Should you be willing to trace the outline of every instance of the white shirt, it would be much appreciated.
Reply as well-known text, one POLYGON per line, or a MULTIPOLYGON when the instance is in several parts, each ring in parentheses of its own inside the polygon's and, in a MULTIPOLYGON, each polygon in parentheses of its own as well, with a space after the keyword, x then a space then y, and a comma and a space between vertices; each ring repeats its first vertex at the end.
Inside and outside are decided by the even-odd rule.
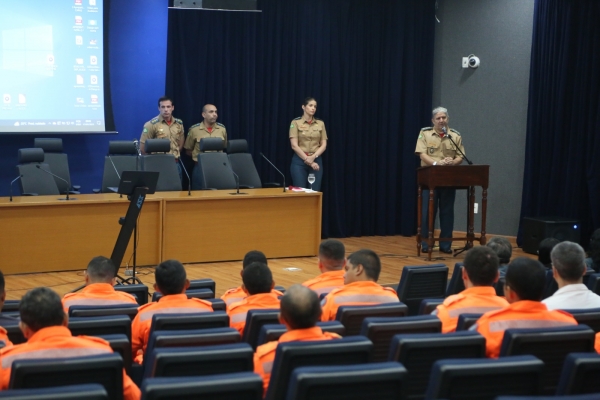
POLYGON ((586 285, 581 283, 567 285, 559 289, 551 296, 542 301, 547 307, 550 310, 568 310, 583 309, 600 308, 600 296, 599 296, 588 289, 586 285))

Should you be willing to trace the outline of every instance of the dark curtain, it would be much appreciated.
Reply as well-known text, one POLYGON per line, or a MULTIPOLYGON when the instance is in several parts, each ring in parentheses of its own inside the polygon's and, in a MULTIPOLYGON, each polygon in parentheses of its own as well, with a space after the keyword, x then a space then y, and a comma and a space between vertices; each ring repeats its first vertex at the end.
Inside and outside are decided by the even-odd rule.
POLYGON ((581 243, 588 243, 592 231, 600 226, 600 134, 600 27, 600 2, 593 0, 537 0, 535 6, 531 63, 525 165, 521 213, 521 217, 557 216, 578 219, 581 227, 581 243))
POLYGON ((323 202, 323 237, 336 237, 375 235, 413 235, 416 231, 416 170, 418 163, 414 150, 419 129, 429 122, 432 98, 433 51, 435 23, 433 0, 330 0, 326 1, 292 0, 260 0, 261 13, 252 13, 182 10, 169 10, 169 23, 166 93, 175 99, 175 116, 183 119, 186 128, 201 120, 201 108, 204 103, 214 103, 219 111, 219 121, 226 125, 229 138, 246 138, 263 182, 281 179, 258 154, 263 151, 286 175, 286 183, 291 184, 289 170, 292 154, 288 134, 291 119, 302 115, 301 105, 304 97, 313 96, 318 100, 317 117, 324 120, 330 140, 324 155, 323 202))

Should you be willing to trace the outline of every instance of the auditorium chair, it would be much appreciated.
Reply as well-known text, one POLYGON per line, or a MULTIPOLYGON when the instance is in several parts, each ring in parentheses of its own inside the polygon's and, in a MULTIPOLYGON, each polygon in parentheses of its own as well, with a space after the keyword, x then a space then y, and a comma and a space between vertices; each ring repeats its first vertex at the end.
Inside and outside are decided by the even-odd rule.
POLYGON ((210 290, 214 293, 216 292, 216 283, 213 279, 209 278, 203 278, 205 279, 200 279, 190 280, 190 284, 187 290, 209 289, 210 290))
POLYGON ((177 161, 174 155, 169 153, 171 149, 171 144, 169 139, 146 139, 144 146, 144 150, 146 154, 142 156, 143 171, 150 171, 159 172, 159 176, 156 188, 156 192, 167 191, 182 191, 182 186, 181 179, 177 165, 177 161))
POLYGON ((397 291, 400 301, 408 306, 408 315, 418 315, 420 304, 423 299, 445 298, 448 279, 448 267, 443 264, 435 264, 427 266, 407 266, 403 267, 402 272, 397 291))
POLYGON ((436 361, 444 359, 473 358, 485 358, 485 338, 476 332, 455 332, 446 334, 438 333, 400 334, 392 337, 388 360, 400 362, 408 371, 405 387, 406 399, 415 400, 424 398, 432 367, 436 361))
POLYGON ((254 351, 247 343, 233 343, 210 346, 181 347, 165 348, 154 348, 153 351, 145 353, 145 363, 144 378, 157 377, 172 377, 199 376, 241 372, 252 372, 254 351))
POLYGON ((123 171, 133 171, 140 170, 142 166, 138 166, 138 154, 134 142, 130 141, 109 141, 109 146, 107 155, 105 158, 101 190, 95 189, 94 192, 110 193, 114 193, 119 186, 120 176, 123 171))
POLYGON ((462 314, 459 314, 457 322, 457 326, 456 331, 464 331, 468 330, 480 319, 483 314, 475 313, 466 313, 462 314))
MULTIPOLYGON (((285 399, 288 385, 291 375, 295 368, 307 366, 320 366, 365 364, 371 362, 373 345, 368 339, 360 336, 354 336, 338 339, 319 341, 297 341, 280 343, 277 347, 269 384, 265 397, 266 400, 281 400, 285 399)), ((368 366, 365 366, 364 370, 368 370, 368 366)))
POLYGON ((405 317, 408 313, 408 308, 405 304, 399 303, 386 303, 384 304, 376 304, 352 306, 340 306, 337 311, 336 316, 336 320, 341 322, 346 327, 346 335, 348 336, 361 334, 361 327, 366 317, 405 317))
POLYGON ((457 262, 455 264, 451 278, 448 283, 446 291, 446 297, 459 293, 465 290, 464 282, 462 278, 462 271, 464 267, 464 262, 457 262))
POLYGON ((67 192, 71 194, 79 194, 80 186, 71 184, 70 171, 68 161, 68 156, 63 151, 63 143, 61 138, 34 138, 34 148, 41 148, 44 152, 44 162, 48 164, 51 172, 58 176, 53 178, 61 194, 66 194, 67 192))
POLYGON ((549 395, 555 393, 564 361, 568 353, 581 352, 590 352, 594 351, 595 332, 586 325, 574 325, 561 327, 526 329, 509 329, 505 331, 500 352, 500 357, 528 354, 535 356, 544 362, 545 366, 542 378, 542 394, 549 395))
POLYGON ((363 320, 360 335, 364 336, 373 342, 374 347, 373 354, 373 361, 377 362, 388 360, 392 338, 396 335, 404 333, 440 333, 442 327, 441 322, 437 317, 430 315, 425 315, 421 316, 401 317, 369 317, 363 320))
POLYGON ((8 339, 15 345, 27 342, 19 326, 18 322, 14 324, 5 324, 2 326, 7 332, 8 339))
POLYGON ((333 398, 340 399, 404 399, 404 386, 406 385, 407 371, 401 364, 394 362, 371 363, 366 369, 364 365, 301 367, 294 370, 291 377, 287 394, 286 400, 329 400, 333 398), (335 397, 331 397, 334 392, 335 397))
POLYGON ((436 361, 432 368, 425 399, 429 400, 438 399, 460 399, 493 400, 497 396, 506 394, 515 395, 535 395, 539 394, 544 366, 543 362, 535 357, 526 355, 527 356, 502 357, 495 359, 449 359, 436 361))
POLYGON ((600 355, 594 352, 589 353, 569 353, 565 359, 558 384, 556 395, 570 395, 596 393, 600 398, 600 379, 597 378, 600 376, 600 355))
POLYGON ((40 148, 26 148, 18 150, 18 158, 17 173, 20 177, 19 181, 19 185, 22 195, 59 195, 60 193, 54 178, 50 173, 50 166, 44 162, 45 158, 44 151, 40 148))
POLYGON ((277 187, 281 187, 281 184, 275 183, 262 183, 251 154, 248 151, 248 144, 246 139, 229 139, 227 145, 227 153, 232 169, 239 177, 240 183, 240 187, 248 188, 277 187))
POLYGON ((235 189, 237 186, 233 171, 230 167, 229 160, 226 153, 221 151, 224 150, 224 141, 220 138, 202 138, 199 143, 200 151, 198 155, 198 161, 197 168, 194 169, 193 184, 192 189, 197 190, 224 189, 235 189))
POLYGON ((84 335, 91 336, 95 336, 113 334, 124 334, 131 342, 131 319, 125 315, 114 315, 110 316, 88 317, 77 317, 69 318, 68 327, 73 336, 84 335))
POLYGON ((0 311, 1 313, 19 311, 20 300, 5 300, 5 301, 0 311))
MULTIPOLYGON (((262 326, 258 338, 256 345, 257 347, 268 342, 273 341, 279 340, 282 335, 287 332, 287 328, 282 324, 267 324, 262 326)), ((321 328, 323 332, 328 332, 337 334, 341 336, 345 336, 346 331, 344 326, 338 321, 317 321, 317 326, 321 328)))
POLYGON ((124 334, 106 334, 104 335, 97 335, 95 336, 103 339, 107 341, 114 352, 120 355, 123 361, 123 365, 128 375, 131 375, 132 359, 132 348, 130 339, 124 334))
POLYGON ((591 309, 578 309, 562 310, 569 313, 576 319, 579 324, 583 324, 588 326, 592 329, 597 333, 600 332, 600 308, 595 308, 591 309))
POLYGON ((598 295, 600 295, 600 273, 594 273, 589 276, 587 284, 588 288, 593 292, 598 295))
MULTIPOLYGON (((184 292, 188 298, 196 298, 205 300, 214 299, 214 292, 206 287, 201 289, 195 289, 191 290, 189 289, 184 292)), ((155 291, 152 296, 152 302, 158 302, 162 296, 161 292, 155 291)))
POLYGON ((201 377, 171 378, 146 378, 141 386, 142 400, 168 400, 177 399, 181 400, 214 399, 257 400, 262 400, 263 388, 263 382, 260 376, 251 372, 242 372, 219 375, 213 375, 201 377))
POLYGON ((78 385, 73 385, 50 388, 32 389, 17 389, 0 391, 0 399, 7 400, 79 400, 83 399, 88 400, 111 400, 105 389, 101 384, 82 384, 78 385))
POLYGON ((439 298, 437 299, 423 299, 421 302, 419 309, 419 315, 430 315, 435 309, 436 311, 437 306, 443 303, 444 299, 439 298))
POLYGON ((139 305, 143 305, 148 303, 149 295, 149 290, 147 285, 141 284, 130 284, 126 285, 118 284, 114 286, 115 291, 120 291, 128 293, 134 296, 136 300, 139 305))
POLYGON ((494 399, 496 400, 598 400, 599 396, 598 392, 593 394, 574 395, 556 396, 499 396, 494 399))
POLYGON ((152 317, 152 321, 149 336, 151 336, 155 331, 170 330, 191 330, 198 329, 221 328, 229 328, 229 317, 226 312, 220 311, 215 311, 213 312, 205 312, 170 314, 154 314, 152 317))
POLYGON ((137 314, 138 310, 138 304, 117 304, 115 305, 74 305, 69 307, 68 313, 69 317, 92 317, 116 315, 127 315, 133 320, 137 314))
POLYGON ((245 325, 242 340, 247 343, 250 344, 253 349, 256 349, 260 332, 262 327, 267 324, 279 324, 279 317, 280 309, 254 309, 247 312, 245 325))
POLYGON ((112 353, 91 356, 63 358, 23 359, 12 361, 9 389, 30 389, 92 383, 98 383, 102 385, 111 399, 123 400, 123 361, 120 355, 112 353))

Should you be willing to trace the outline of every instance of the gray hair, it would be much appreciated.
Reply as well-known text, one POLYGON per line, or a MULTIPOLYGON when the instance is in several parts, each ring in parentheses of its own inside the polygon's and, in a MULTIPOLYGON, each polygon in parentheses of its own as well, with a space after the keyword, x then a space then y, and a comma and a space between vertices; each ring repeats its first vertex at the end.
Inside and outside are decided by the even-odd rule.
POLYGON ((501 264, 508 264, 512 256, 512 246, 509 240, 504 237, 498 237, 494 237, 490 239, 486 246, 492 249, 497 255, 499 259, 501 264))
POLYGON ((446 108, 439 106, 441 107, 437 107, 432 110, 432 118, 434 118, 436 114, 444 112, 448 118, 449 116, 448 111, 446 108))
POLYGON ((550 254, 552 264, 561 278, 568 282, 575 282, 582 278, 583 275, 586 268, 585 263, 585 253, 583 248, 578 244, 573 242, 565 241, 555 245, 550 254))

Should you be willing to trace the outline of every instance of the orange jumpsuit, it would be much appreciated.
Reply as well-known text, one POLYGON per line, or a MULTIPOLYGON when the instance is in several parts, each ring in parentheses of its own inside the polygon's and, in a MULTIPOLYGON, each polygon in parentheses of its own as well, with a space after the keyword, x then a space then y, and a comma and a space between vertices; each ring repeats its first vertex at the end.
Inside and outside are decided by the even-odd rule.
POLYGON ((9 339, 7 335, 7 331, 4 328, 0 327, 0 344, 1 344, 5 345, 2 347, 7 347, 12 345, 12 343, 9 339))
POLYGON ((600 353, 600 332, 596 334, 595 339, 595 348, 596 352, 600 353))
POLYGON ((497 296, 494 288, 490 286, 479 286, 463 290, 458 294, 447 297, 432 313, 438 317, 442 323, 442 333, 455 332, 459 315, 466 313, 473 313, 482 314, 491 311, 502 309, 510 304, 502 297, 497 296))
POLYGON ((249 296, 239 302, 234 303, 230 306, 228 308, 227 312, 230 317, 230 326, 238 330, 242 335, 245 327, 247 313, 249 310, 258 309, 280 309, 280 302, 276 294, 272 293, 262 293, 249 296))
POLYGON ((137 304, 135 297, 131 294, 119 291, 116 291, 112 285, 108 283, 95 283, 88 285, 79 292, 66 294, 62 300, 63 307, 65 312, 68 313, 69 307, 75 305, 83 305, 96 306, 130 304, 137 304))
MULTIPOLYGON (((227 306, 229 306, 244 299, 248 296, 241 286, 240 287, 227 290, 220 298, 225 302, 227 306)), ((284 294, 278 290, 272 289, 274 290, 270 291, 278 296, 282 296, 284 294)))
POLYGON ((399 300, 395 290, 387 287, 383 287, 375 282, 371 281, 359 281, 348 284, 341 288, 331 291, 322 301, 322 321, 332 321, 336 319, 337 310, 340 306, 363 305, 371 305, 387 303, 398 303, 399 300))
POLYGON ((524 300, 515 302, 500 310, 487 312, 483 315, 471 329, 477 331, 486 338, 486 357, 498 358, 500 351, 505 330, 513 328, 544 328, 577 325, 577 321, 568 313, 558 310, 548 310, 545 304, 535 301, 524 300))
POLYGON ((344 286, 344 276, 345 272, 343 269, 338 271, 329 271, 325 272, 318 276, 305 282, 301 284, 313 290, 318 294, 328 293, 335 289, 339 288, 344 286))
POLYGON ((314 341, 323 340, 338 339, 341 337, 334 333, 325 332, 319 327, 314 327, 310 328, 292 330, 287 332, 280 337, 278 341, 272 341, 259 346, 254 355, 254 372, 262 377, 263 381, 264 393, 266 393, 269 383, 272 367, 275 357, 277 347, 279 343, 295 341, 314 341))
POLYGON ((132 354, 136 363, 143 363, 143 355, 146 351, 151 325, 153 315, 158 314, 198 313, 203 312, 213 312, 211 303, 207 301, 195 298, 188 299, 186 293, 181 294, 163 296, 158 302, 154 302, 143 305, 138 308, 138 313, 132 322, 132 354))
MULTIPOLYGON (((0 350, 0 390, 8 390, 12 364, 14 360, 48 358, 66 358, 114 353, 107 341, 99 338, 83 336, 73 337, 68 328, 60 325, 40 329, 25 343, 12 346, 0 350)), ((123 391, 125 400, 141 399, 141 392, 123 369, 123 391)))

